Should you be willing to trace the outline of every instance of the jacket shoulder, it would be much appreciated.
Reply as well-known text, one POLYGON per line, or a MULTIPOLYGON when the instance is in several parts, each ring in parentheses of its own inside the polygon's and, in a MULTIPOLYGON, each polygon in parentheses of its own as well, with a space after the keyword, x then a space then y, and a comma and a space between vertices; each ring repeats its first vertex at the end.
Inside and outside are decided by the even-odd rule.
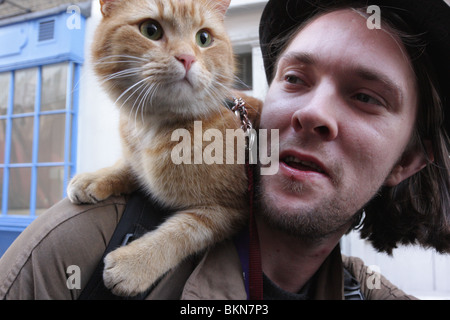
POLYGON ((0 299, 76 299, 85 285, 102 255, 123 213, 126 203, 126 197, 114 197, 93 205, 74 205, 67 199, 62 200, 37 218, 32 224, 24 230, 0 259, 0 299), (67 271, 69 266, 76 266, 80 273, 80 284, 69 290, 67 284, 67 271))
POLYGON ((354 257, 348 257, 343 255, 342 259, 344 267, 358 280, 361 286, 361 290, 366 300, 416 300, 417 298, 407 294, 394 285, 382 275, 375 272, 377 270, 372 270, 367 266, 364 263, 360 258, 354 257))

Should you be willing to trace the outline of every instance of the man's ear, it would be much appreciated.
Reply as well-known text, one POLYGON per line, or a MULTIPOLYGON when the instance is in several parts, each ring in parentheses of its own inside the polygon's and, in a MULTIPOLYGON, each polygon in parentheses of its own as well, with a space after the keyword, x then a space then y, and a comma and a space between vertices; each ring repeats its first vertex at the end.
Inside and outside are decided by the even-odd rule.
POLYGON ((423 144, 426 150, 426 154, 421 150, 419 148, 415 148, 409 151, 405 152, 401 159, 395 166, 387 178, 385 182, 385 186, 393 187, 397 185, 403 181, 421 170, 425 167, 430 163, 434 161, 434 157, 433 152, 431 141, 427 140, 423 142, 423 144))

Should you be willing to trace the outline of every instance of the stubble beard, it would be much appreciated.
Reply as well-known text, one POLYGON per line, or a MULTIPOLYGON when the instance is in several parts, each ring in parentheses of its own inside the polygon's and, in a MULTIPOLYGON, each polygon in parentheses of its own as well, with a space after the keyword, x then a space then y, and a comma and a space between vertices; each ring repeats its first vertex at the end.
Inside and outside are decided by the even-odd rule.
MULTIPOLYGON (((316 242, 329 237, 339 232, 343 234, 351 230, 350 228, 361 222, 361 217, 365 206, 380 192, 386 179, 394 167, 395 163, 387 170, 381 174, 374 175, 370 181, 354 182, 343 191, 344 171, 343 165, 339 163, 334 163, 329 166, 334 174, 330 178, 335 190, 339 190, 334 197, 326 194, 319 195, 320 199, 320 205, 309 205, 303 204, 297 208, 292 208, 283 203, 267 190, 267 186, 270 181, 270 176, 263 176, 259 174, 261 164, 258 165, 255 184, 255 200, 256 208, 255 213, 271 227, 307 242, 316 242)), ((306 187, 296 181, 286 179, 283 184, 283 191, 289 194, 301 196, 306 187)), ((295 141, 284 145, 296 145, 306 148, 302 142, 295 141)), ((327 156, 326 150, 318 150, 324 158, 333 159, 327 156)), ((280 150, 285 146, 281 145, 280 150)))
MULTIPOLYGON (((266 190, 265 186, 264 177, 261 177, 256 192, 257 213, 269 226, 289 235, 308 243, 313 243, 324 240, 333 235, 339 232, 343 234, 348 231, 349 227, 353 225, 360 215, 361 210, 350 208, 354 205, 352 199, 336 199, 323 196, 324 200, 321 202, 320 207, 306 206, 299 208, 288 208, 266 190)), ((284 191, 294 194, 302 194, 303 186, 293 181, 288 181, 284 186, 284 191)))

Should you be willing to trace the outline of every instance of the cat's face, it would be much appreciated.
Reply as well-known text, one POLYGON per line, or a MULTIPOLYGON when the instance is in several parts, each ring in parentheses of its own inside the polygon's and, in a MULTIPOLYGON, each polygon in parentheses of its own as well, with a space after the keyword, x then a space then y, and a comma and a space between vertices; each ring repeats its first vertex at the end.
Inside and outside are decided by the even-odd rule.
POLYGON ((101 0, 104 18, 97 29, 93 49, 95 69, 119 106, 129 112, 139 113, 180 115, 186 117, 196 117, 218 109, 217 102, 229 97, 229 89, 233 83, 234 61, 231 45, 224 27, 223 18, 231 0, 101 0))

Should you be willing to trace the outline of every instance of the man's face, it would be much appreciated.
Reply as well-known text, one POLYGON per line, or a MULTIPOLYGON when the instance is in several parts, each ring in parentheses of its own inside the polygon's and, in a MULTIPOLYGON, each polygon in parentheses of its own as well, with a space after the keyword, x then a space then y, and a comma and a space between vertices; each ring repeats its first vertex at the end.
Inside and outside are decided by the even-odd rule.
POLYGON ((351 10, 340 10, 318 17, 300 31, 279 58, 274 79, 267 95, 261 119, 261 128, 279 129, 280 145, 280 169, 276 175, 261 176, 261 198, 264 215, 270 222, 286 231, 300 236, 320 238, 348 226, 352 218, 376 193, 383 184, 392 185, 400 182, 390 177, 391 170, 402 161, 402 155, 411 139, 417 107, 415 77, 401 42, 385 30, 369 30, 366 25, 366 18, 359 13, 351 10))

